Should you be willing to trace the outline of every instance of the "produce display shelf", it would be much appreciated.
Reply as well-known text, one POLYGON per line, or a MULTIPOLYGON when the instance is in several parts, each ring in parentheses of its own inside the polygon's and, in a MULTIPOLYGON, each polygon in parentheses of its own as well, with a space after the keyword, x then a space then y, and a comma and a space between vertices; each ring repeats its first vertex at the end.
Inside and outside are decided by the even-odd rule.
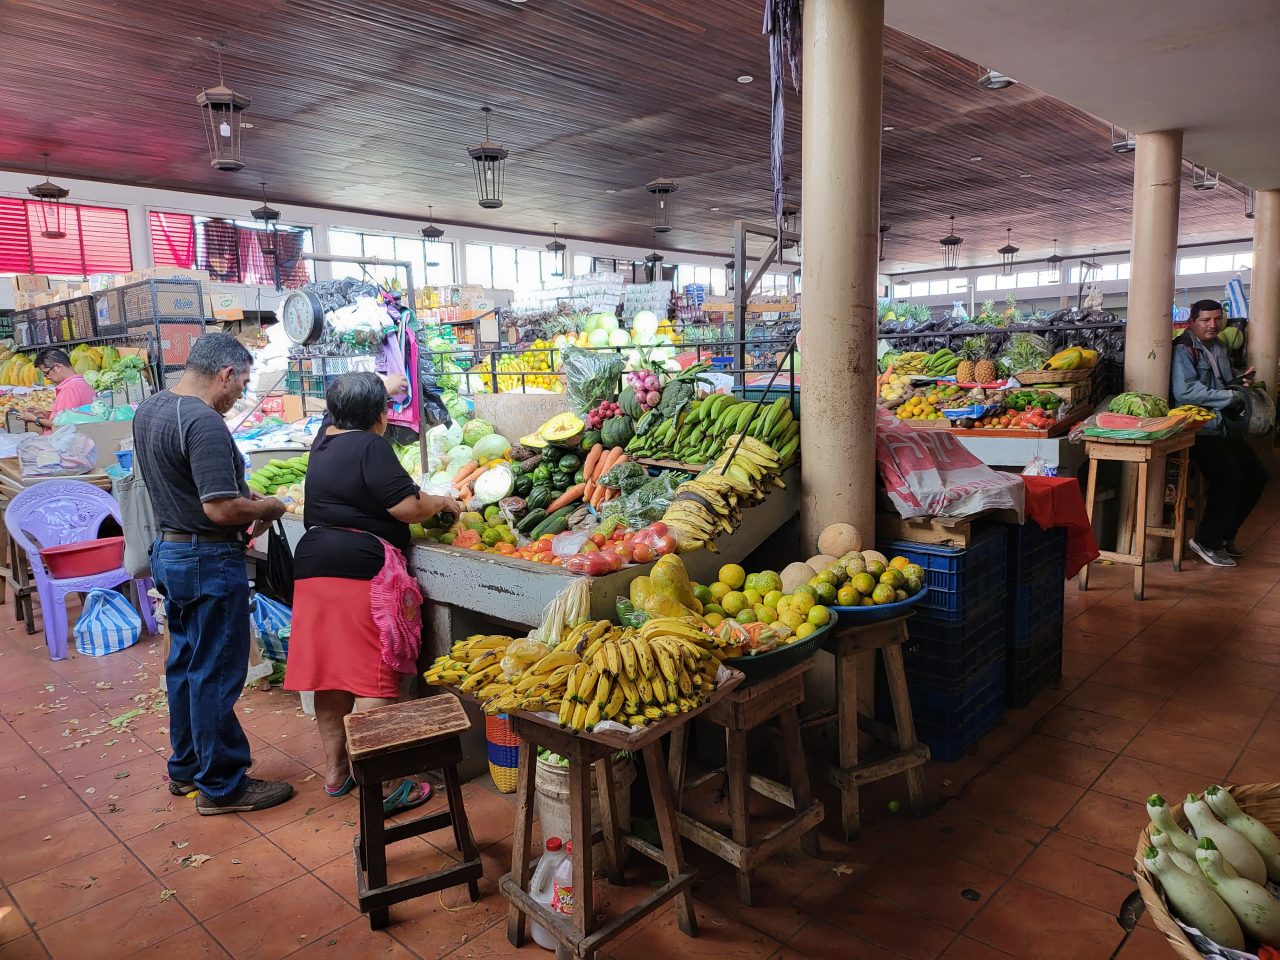
POLYGON ((1047 430, 1034 430, 997 428, 966 428, 949 426, 945 420, 915 422, 910 420, 900 421, 916 429, 941 430, 964 437, 988 437, 1000 439, 1041 439, 1054 438, 1064 435, 1077 423, 1089 416, 1092 410, 1085 406, 1074 411, 1047 430))

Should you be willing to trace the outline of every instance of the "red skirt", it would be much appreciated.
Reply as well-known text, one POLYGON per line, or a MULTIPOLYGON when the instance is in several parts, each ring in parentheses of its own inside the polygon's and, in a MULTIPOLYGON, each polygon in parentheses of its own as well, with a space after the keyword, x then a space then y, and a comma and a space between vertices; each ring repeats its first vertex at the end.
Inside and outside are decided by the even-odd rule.
POLYGON ((380 636, 371 616, 370 581, 336 577, 311 577, 295 581, 293 615, 284 687, 293 691, 341 690, 362 697, 394 699, 399 696, 400 675, 383 662, 380 636))

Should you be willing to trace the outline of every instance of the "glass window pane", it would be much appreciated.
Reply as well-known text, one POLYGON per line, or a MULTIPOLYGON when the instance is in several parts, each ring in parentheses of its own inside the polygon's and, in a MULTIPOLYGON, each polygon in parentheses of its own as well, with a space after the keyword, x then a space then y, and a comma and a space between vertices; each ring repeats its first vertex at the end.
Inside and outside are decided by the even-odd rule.
POLYGON ((1081 268, 1075 267, 1070 269, 1069 276, 1069 282, 1072 284, 1078 284, 1081 280, 1081 268))
POLYGON ((1129 262, 1125 262, 1117 265, 1117 275, 1118 279, 1129 279, 1130 277, 1131 264, 1129 262))
POLYGON ((975 287, 978 292, 989 291, 996 289, 996 275, 981 275, 976 278, 975 287))
POLYGON ((1114 281, 1117 277, 1117 265, 1113 263, 1109 263, 1102 266, 1100 275, 1100 279, 1104 281, 1114 281))
POLYGON ((426 284, 438 286, 450 285, 455 282, 453 244, 449 241, 425 241, 424 246, 426 261, 426 284))
POLYGON ((492 256, 492 249, 489 244, 468 244, 465 249, 466 261, 466 278, 468 284, 478 285, 488 288, 494 287, 492 256))
POLYGON ((1241 253, 1234 256, 1234 268, 1238 270, 1245 269, 1251 269, 1253 260, 1253 253, 1241 253))
POLYGON ((895 284, 893 287, 893 295, 895 299, 899 299, 907 297, 911 295, 911 289, 910 284, 895 284))
POLYGON ((592 259, 589 255, 575 254, 573 258, 573 272, 575 276, 581 276, 592 272, 592 259))
POLYGON ((710 294, 717 297, 723 297, 727 295, 726 282, 726 271, 722 268, 710 268, 710 294))
POLYGON ((1205 272, 1205 257, 1190 257, 1188 258, 1183 258, 1179 261, 1178 272, 1181 275, 1193 275, 1200 274, 1205 272))
POLYGON ((1233 255, 1229 254, 1223 255, 1216 255, 1208 257, 1206 261, 1206 272, 1223 272, 1233 270, 1233 255))
POLYGON ((1037 285, 1041 286, 1054 285, 1058 284, 1060 279, 1060 271, 1052 270, 1038 272, 1038 281, 1037 285))
POLYGON ((948 294, 948 280, 934 280, 928 283, 928 293, 932 296, 948 294))
POLYGON ((910 296, 927 296, 929 291, 929 285, 928 281, 918 281, 910 283, 910 296))
POLYGON ((711 268, 707 267, 697 266, 694 272, 694 283, 703 285, 704 289, 709 289, 711 282, 711 268))
POLYGON ((967 277, 953 278, 948 283, 948 293, 960 293, 967 292, 969 281, 967 277))
POLYGON ((493 264, 493 279, 492 283, 494 288, 516 290, 518 285, 516 248, 505 246, 491 245, 493 264))
POLYGON ((1015 289, 1017 282, 1017 277, 1014 275, 998 275, 997 280, 996 289, 1001 290, 1006 290, 1015 289))
POLYGON ((801 287, 802 275, 798 272, 793 274, 794 280, 794 290, 797 295, 799 295, 801 291, 801 287))
MULTIPOLYGON (((415 291, 422 288, 427 282, 424 249, 424 242, 421 238, 405 237, 396 237, 395 242, 395 258, 399 260, 406 260, 410 262, 412 270, 412 275, 415 291)), ((407 280, 407 276, 402 268, 395 268, 395 274, 402 284, 407 280)))
POLYGON ((328 230, 329 251, 333 256, 354 256, 358 257, 363 255, 362 236, 359 232, 333 229, 328 230))
POLYGON ((1017 274, 1017 287, 1034 287, 1038 285, 1039 281, 1039 277, 1038 272, 1024 272, 1017 274))

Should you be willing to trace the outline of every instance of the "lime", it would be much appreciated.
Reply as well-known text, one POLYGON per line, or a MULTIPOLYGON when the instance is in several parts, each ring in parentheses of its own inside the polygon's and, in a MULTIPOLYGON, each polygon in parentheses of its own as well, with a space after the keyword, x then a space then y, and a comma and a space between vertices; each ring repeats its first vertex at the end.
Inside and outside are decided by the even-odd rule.
POLYGON ((824 606, 819 605, 813 607, 808 611, 807 618, 807 622, 816 627, 825 626, 830 620, 830 611, 824 606))
POLYGON ((865 572, 855 575, 850 583, 862 596, 869 596, 875 588, 876 584, 875 578, 869 573, 865 572))
POLYGON ((925 572, 923 568, 919 564, 909 563, 902 570, 903 576, 908 579, 913 578, 923 581, 925 572))
POLYGON ((755 587, 748 587, 743 592, 749 604, 754 606, 761 603, 763 598, 760 592, 755 587))
POLYGON ((878 560, 872 560, 866 564, 866 572, 878 579, 887 569, 885 564, 878 560))
POLYGON ((802 593, 798 591, 793 595, 790 607, 793 612, 801 617, 806 616, 808 612, 815 604, 815 598, 808 593, 802 593))
POLYGON ((908 600, 908 595, 905 589, 899 588, 895 590, 895 597, 897 602, 908 600))
POLYGON ((724 595, 722 599, 721 604, 726 614, 730 616, 735 616, 741 611, 747 608, 748 604, 747 598, 742 592, 733 591, 724 595))
POLYGON ((805 618, 794 612, 789 611, 779 615, 780 621, 792 630, 796 630, 801 624, 805 622, 805 618))
POLYGON ((864 597, 861 602, 861 606, 875 606, 875 601, 870 597, 864 597))
POLYGON ((727 584, 729 588, 735 590, 740 588, 744 585, 746 577, 746 573, 740 565, 734 564, 728 564, 720 568, 718 578, 722 583, 727 584))
POLYGON ((896 595, 894 588, 886 584, 878 584, 874 589, 870 597, 876 605, 891 603, 895 601, 896 595))
POLYGON ((831 604, 836 601, 837 589, 833 584, 823 583, 818 588, 818 599, 821 604, 831 604))
POLYGON ((812 634, 817 628, 812 623, 804 622, 799 625, 796 629, 796 639, 802 639, 812 634))
POLYGON ((844 561, 844 567, 847 574, 851 577, 866 571, 866 564, 860 555, 855 559, 844 561))
POLYGON ((723 617, 726 612, 721 605, 714 603, 704 604, 703 611, 704 615, 711 614, 717 614, 723 617))
POLYGON ((901 802, 897 800, 893 800, 888 803, 888 809, 890 813, 895 814, 901 810, 902 806, 901 802))
POLYGON ((879 582, 890 586, 896 589, 901 587, 905 582, 903 575, 898 569, 893 568, 889 568, 882 573, 879 578, 879 582))
POLYGON ((833 585, 837 582, 837 575, 830 567, 820 572, 816 578, 819 583, 823 583, 833 585))
POLYGON ((704 618, 709 625, 716 627, 720 625, 725 619, 723 615, 717 612, 712 612, 710 613, 705 613, 704 618))
POLYGON ((837 604, 841 606, 852 606, 856 604, 859 598, 858 592, 853 586, 846 584, 837 591, 837 604))
POLYGON ((914 595, 918 593, 923 589, 923 585, 920 579, 912 577, 907 577, 905 581, 904 587, 909 595, 914 595))
POLYGON ((889 567, 893 569, 902 570, 910 564, 910 562, 905 556, 896 556, 890 560, 889 567))
POLYGON ((782 580, 780 574, 774 571, 767 570, 760 573, 757 578, 757 588, 766 593, 773 591, 782 591, 782 580))
POLYGON ((792 608, 792 599, 788 596, 781 596, 779 600, 774 605, 780 615, 790 612, 792 608))
POLYGON ((771 623, 779 619, 776 609, 762 603, 754 608, 758 618, 762 622, 767 623, 771 623))
POLYGON ((743 590, 753 590, 757 589, 758 574, 751 573, 746 575, 743 585, 743 590))
POLYGON ((811 601, 816 601, 817 595, 816 589, 812 586, 808 584, 804 584, 795 588, 792 593, 793 599, 802 595, 807 595, 811 601))
POLYGON ((725 583, 717 581, 709 586, 709 590, 713 600, 719 601, 727 594, 731 592, 731 588, 725 583))
POLYGON ((757 618, 755 612, 749 608, 745 608, 736 614, 735 619, 742 624, 748 624, 756 622, 757 618))
POLYGON ((713 602, 714 598, 709 587, 702 585, 696 585, 693 590, 694 596, 705 605, 708 603, 713 602))
POLYGON ((776 608, 783 595, 779 589, 774 589, 767 592, 763 597, 762 602, 766 605, 776 608))

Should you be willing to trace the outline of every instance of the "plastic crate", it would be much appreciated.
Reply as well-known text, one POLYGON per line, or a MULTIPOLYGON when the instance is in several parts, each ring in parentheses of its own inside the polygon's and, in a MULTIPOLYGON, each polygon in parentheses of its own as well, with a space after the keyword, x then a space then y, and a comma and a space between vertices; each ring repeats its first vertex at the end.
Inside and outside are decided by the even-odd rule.
POLYGON ((200 320, 194 321, 186 319, 160 318, 159 322, 160 326, 160 344, 163 362, 167 366, 183 366, 187 361, 191 346, 205 331, 204 322, 200 320))
POLYGON ((1003 595, 1006 582, 1006 534, 1001 526, 991 526, 965 549, 961 549, 904 541, 886 541, 878 544, 877 549, 889 558, 900 555, 924 568, 927 596, 918 609, 921 614, 953 622, 964 621, 969 602, 981 603, 988 597, 997 592, 1003 595))
POLYGON ((902 647, 909 683, 945 690, 952 690, 968 681, 997 657, 1003 656, 1006 645, 1006 614, 1003 594, 990 598, 983 606, 972 608, 969 619, 958 624, 918 615, 907 620, 909 639, 902 647))
POLYGON ((101 292, 97 295, 95 303, 96 323, 98 336, 116 336, 123 335, 129 330, 125 315, 122 288, 112 288, 101 292))
POLYGON ((1045 574, 1036 579, 1010 584, 1007 602, 1008 618, 1007 641, 1009 648, 1025 648, 1033 644, 1033 638, 1040 627, 1046 624, 1058 623, 1060 636, 1065 604, 1065 585, 1060 570, 1045 574))
POLYGON ((1057 622, 1044 623, 1035 632, 1031 644, 1022 648, 1010 649, 1006 653, 1005 703, 1010 708, 1024 708, 1040 693, 1050 687, 1061 678, 1062 662, 1062 622, 1060 618, 1057 622))
POLYGON ((1007 565, 1009 582, 1024 581, 1046 577, 1053 573, 1057 574, 1059 580, 1065 579, 1065 563, 1067 539, 1067 530, 1061 527, 1043 528, 1032 519, 1021 525, 1008 525, 1007 544, 1007 565))
POLYGON ((192 280, 175 279, 171 280, 151 280, 120 287, 126 321, 130 326, 145 325, 157 319, 174 318, 203 320, 205 313, 200 282, 192 280))
MULTIPOLYGON (((913 685, 908 673, 908 687, 918 739, 929 746, 933 759, 943 762, 954 762, 1003 719, 1005 708, 1006 665, 1002 655, 977 674, 962 690, 946 695, 931 693, 913 685)), ((892 707, 882 669, 877 669, 876 713, 880 722, 892 724, 892 707)))

